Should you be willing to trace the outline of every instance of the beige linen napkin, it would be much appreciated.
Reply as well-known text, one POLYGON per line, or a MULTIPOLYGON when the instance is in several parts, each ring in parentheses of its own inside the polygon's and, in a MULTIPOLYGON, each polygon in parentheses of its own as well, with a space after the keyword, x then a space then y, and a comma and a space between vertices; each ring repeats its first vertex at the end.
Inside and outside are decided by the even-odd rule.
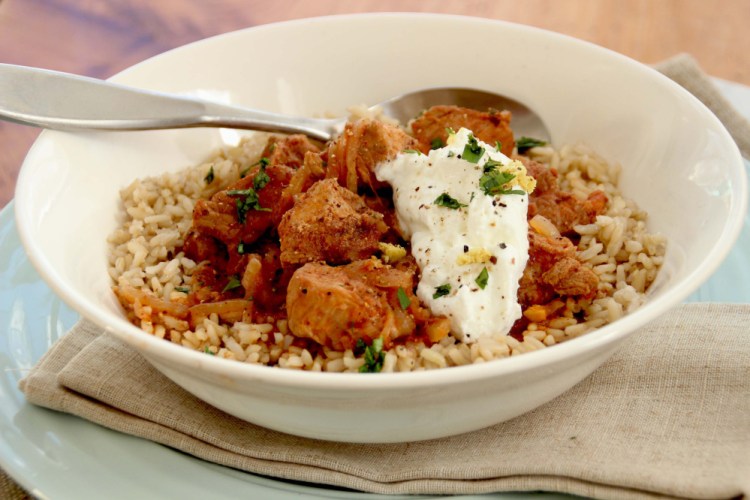
POLYGON ((653 66, 659 71, 682 86, 700 100, 719 118, 732 136, 737 144, 744 158, 750 159, 750 122, 735 109, 703 72, 694 58, 687 54, 681 54, 653 66))
POLYGON ((685 304, 635 334, 621 350, 590 377, 560 397, 530 413, 486 429, 449 438, 405 444, 372 445, 325 442, 278 433, 236 419, 200 401, 169 381, 132 349, 83 320, 50 351, 21 385, 29 402, 79 416, 110 428, 149 439, 213 462, 264 475, 382 493, 464 494, 497 491, 556 491, 600 498, 733 498, 750 492, 750 305, 685 304))

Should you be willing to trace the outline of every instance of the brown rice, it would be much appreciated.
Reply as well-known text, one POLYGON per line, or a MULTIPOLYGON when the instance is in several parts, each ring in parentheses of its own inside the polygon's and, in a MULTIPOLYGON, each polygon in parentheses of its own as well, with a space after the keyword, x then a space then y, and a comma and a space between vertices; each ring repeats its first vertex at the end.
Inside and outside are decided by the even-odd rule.
MULTIPOLYGON (((662 263, 666 244, 662 236, 648 233, 645 213, 618 192, 617 184, 620 167, 609 163, 585 146, 577 145, 560 148, 538 147, 526 153, 533 158, 558 169, 562 188, 582 198, 599 188, 609 197, 608 209, 591 224, 576 226, 575 231, 581 235, 577 256, 600 276, 599 292, 594 300, 559 300, 555 314, 549 320, 544 310, 526 311, 529 323, 521 341, 507 334, 479 338, 477 342, 467 345, 450 336, 429 347, 421 343, 398 345, 386 352, 382 368, 384 372, 413 371, 485 362, 552 346, 612 322, 640 306, 662 263)), ((184 298, 191 283, 191 274, 198 263, 186 258, 180 249, 192 221, 193 205, 198 198, 210 196, 240 178, 240 172, 257 162, 268 136, 264 134, 255 134, 243 140, 239 146, 225 148, 201 165, 158 177, 137 180, 121 191, 121 225, 110 237, 109 274, 117 286, 127 285, 169 301, 184 298), (216 181, 209 183, 203 181, 210 171, 216 181)), ((193 330, 188 329, 187 322, 156 312, 135 298, 127 311, 132 321, 146 331, 180 345, 226 359, 304 370, 356 373, 365 361, 351 351, 337 352, 324 347, 310 350, 292 344, 295 338, 288 330, 286 321, 261 324, 238 322, 227 325, 214 314, 206 318, 193 330)))

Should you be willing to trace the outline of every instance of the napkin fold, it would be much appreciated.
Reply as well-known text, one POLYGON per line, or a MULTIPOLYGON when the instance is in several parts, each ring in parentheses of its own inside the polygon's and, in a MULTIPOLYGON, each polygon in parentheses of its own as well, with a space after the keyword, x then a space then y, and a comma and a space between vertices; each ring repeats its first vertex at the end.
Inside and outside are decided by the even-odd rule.
MULTIPOLYGON (((487 429, 443 439, 413 443, 377 445, 334 443, 290 436, 243 422, 193 397, 160 374, 134 350, 83 319, 54 346, 20 384, 28 402, 72 414, 118 431, 142 437, 213 462, 262 475, 380 493, 464 494, 509 491, 540 491, 561 492, 599 498, 734 498, 750 494, 750 305, 685 304, 634 334, 616 355, 575 388, 536 410, 487 429)), ((684 54, 653 66, 697 96, 724 122, 746 158, 750 158, 750 123, 730 106, 691 56, 684 54)))
POLYGON ((705 104, 720 120, 736 142, 744 158, 750 159, 750 122, 732 106, 702 70, 696 60, 688 54, 680 54, 674 57, 656 64, 653 67, 686 89, 705 104))
POLYGON ((636 333, 618 353, 583 382, 551 402, 527 414, 486 429, 442 439, 402 444, 351 444, 320 441, 283 434, 241 421, 199 400, 168 380, 130 347, 83 319, 47 353, 20 385, 29 402, 78 416, 112 429, 139 436, 216 463, 259 474, 378 493, 465 494, 506 491, 552 491, 601 498, 733 498, 750 493, 750 305, 694 304, 681 306, 636 333))

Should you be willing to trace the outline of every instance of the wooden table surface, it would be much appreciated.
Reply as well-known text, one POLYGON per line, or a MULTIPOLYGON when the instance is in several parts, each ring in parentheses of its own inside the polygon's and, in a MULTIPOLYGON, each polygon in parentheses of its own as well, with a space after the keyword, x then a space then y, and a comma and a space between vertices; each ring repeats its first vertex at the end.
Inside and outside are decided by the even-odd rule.
MULTIPOLYGON (((528 24, 578 37, 618 51, 645 63, 654 63, 682 52, 691 53, 708 74, 750 85, 750 0, 458 0, 56 0, 0 0, 0 62, 42 67, 102 78, 106 78, 133 64, 164 51, 202 38, 237 29, 285 20, 333 14, 384 11, 414 11, 470 15, 528 24)), ((28 149, 39 132, 33 128, 0 121, 0 208, 12 199, 18 171, 28 149)))
MULTIPOLYGON (((618 51, 645 63, 654 63, 682 52, 691 53, 708 74, 750 85, 750 0, 347 0, 0 0, 0 62, 42 67, 102 78, 106 78, 133 64, 164 51, 202 38, 237 29, 285 20, 333 14, 384 11, 406 11, 463 14, 523 23, 571 35, 618 51)), ((39 130, 0 121, 0 208, 12 199, 19 166, 39 130)))

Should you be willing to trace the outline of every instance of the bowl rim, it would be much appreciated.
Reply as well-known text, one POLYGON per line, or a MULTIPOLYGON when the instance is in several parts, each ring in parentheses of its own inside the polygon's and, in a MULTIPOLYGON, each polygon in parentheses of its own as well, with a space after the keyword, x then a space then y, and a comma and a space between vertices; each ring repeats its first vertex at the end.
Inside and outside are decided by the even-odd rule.
POLYGON ((586 352, 592 352, 620 342, 682 301, 715 271, 734 245, 740 233, 747 208, 747 184, 743 161, 738 148, 721 122, 704 104, 682 87, 654 69, 610 49, 567 35, 536 27, 500 20, 464 15, 405 12, 382 12, 332 15, 298 19, 249 27, 212 36, 171 49, 139 62, 113 75, 109 80, 125 84, 129 74, 145 66, 152 65, 173 52, 186 50, 198 44, 215 43, 252 32, 293 28, 300 25, 351 22, 387 22, 391 19, 425 20, 493 25, 501 28, 535 33, 553 40, 577 45, 591 51, 606 53, 628 67, 629 71, 641 72, 675 92, 687 97, 713 126, 727 147, 732 148, 733 164, 740 172, 728 216, 721 234, 722 244, 713 246, 703 262, 668 291, 640 306, 636 311, 593 331, 546 349, 484 363, 424 371, 369 374, 300 371, 221 359, 168 342, 147 333, 111 311, 99 307, 70 288, 35 246, 27 228, 30 223, 23 209, 25 198, 22 188, 28 181, 25 166, 45 141, 54 140, 55 131, 44 130, 31 147, 19 174, 16 192, 16 221, 20 237, 30 261, 54 292, 79 313, 138 350, 148 359, 187 369, 197 367, 211 374, 240 380, 262 382, 277 386, 366 391, 444 386, 527 372, 544 366, 549 367, 586 352))

